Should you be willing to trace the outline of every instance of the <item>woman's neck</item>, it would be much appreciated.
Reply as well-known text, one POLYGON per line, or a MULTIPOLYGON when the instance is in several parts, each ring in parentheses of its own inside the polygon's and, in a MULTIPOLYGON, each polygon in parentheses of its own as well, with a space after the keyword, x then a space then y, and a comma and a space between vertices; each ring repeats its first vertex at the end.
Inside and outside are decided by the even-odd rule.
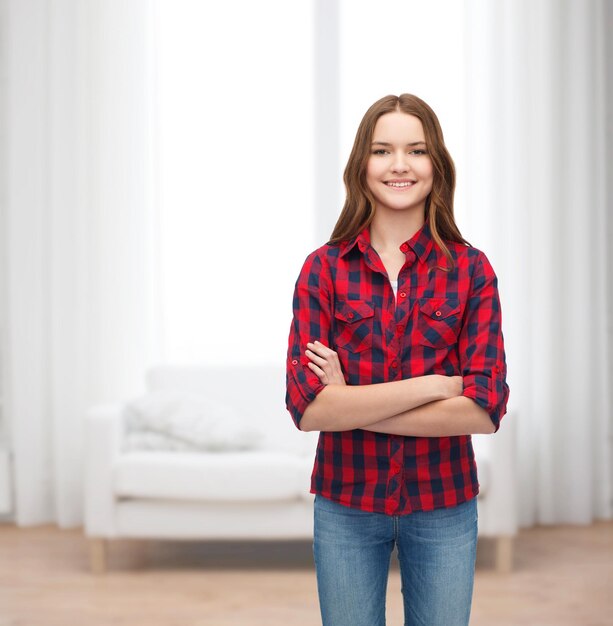
POLYGON ((398 249, 400 245, 412 237, 423 225, 425 221, 423 210, 416 212, 403 212, 377 211, 374 216, 370 226, 370 232, 371 244, 375 250, 379 252, 392 249, 398 249))

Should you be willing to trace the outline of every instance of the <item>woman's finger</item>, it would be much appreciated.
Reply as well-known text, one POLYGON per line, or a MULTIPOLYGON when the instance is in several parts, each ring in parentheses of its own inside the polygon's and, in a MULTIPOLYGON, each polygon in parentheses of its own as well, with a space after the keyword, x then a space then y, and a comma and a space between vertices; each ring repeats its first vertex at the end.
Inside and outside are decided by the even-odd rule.
POLYGON ((309 342, 311 343, 307 343, 307 348, 312 352, 322 358, 326 357, 325 356, 325 352, 324 350, 325 346, 321 345, 318 345, 318 344, 314 342, 309 342))
POLYGON ((327 360, 319 356, 315 353, 313 351, 306 349, 305 354, 311 361, 315 363, 321 367, 324 367, 328 362, 327 360))
POLYGON ((346 383, 340 362, 337 352, 329 348, 319 341, 307 343, 307 349, 305 353, 309 360, 308 364, 311 370, 318 375, 321 382, 326 385, 331 384, 336 384, 345 385, 346 383))
POLYGON ((328 381, 326 373, 320 368, 315 364, 311 362, 310 361, 307 365, 318 377, 321 381, 322 383, 327 384, 328 381))
POLYGON ((332 354, 336 354, 336 352, 329 347, 322 343, 318 341, 315 341, 314 343, 324 356, 330 355, 332 354))
POLYGON ((337 353, 333 351, 331 351, 331 352, 327 357, 326 355, 326 360, 339 366, 340 368, 340 361, 337 353))
POLYGON ((318 341, 316 341, 311 343, 307 343, 307 347, 314 352, 323 358, 327 358, 332 355, 336 353, 324 344, 318 341))

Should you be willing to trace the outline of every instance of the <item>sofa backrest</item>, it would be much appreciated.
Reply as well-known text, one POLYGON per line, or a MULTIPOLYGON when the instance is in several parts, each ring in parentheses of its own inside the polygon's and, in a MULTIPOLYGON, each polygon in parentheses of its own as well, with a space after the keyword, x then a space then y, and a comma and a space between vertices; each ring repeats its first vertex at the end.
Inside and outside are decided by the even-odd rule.
POLYGON ((318 433, 303 433, 294 426, 290 415, 285 406, 285 368, 267 365, 261 366, 222 366, 218 367, 187 365, 158 365, 150 368, 146 373, 145 382, 147 391, 182 391, 201 394, 218 404, 226 404, 249 421, 251 425, 260 425, 268 445, 285 447, 314 454, 318 433))

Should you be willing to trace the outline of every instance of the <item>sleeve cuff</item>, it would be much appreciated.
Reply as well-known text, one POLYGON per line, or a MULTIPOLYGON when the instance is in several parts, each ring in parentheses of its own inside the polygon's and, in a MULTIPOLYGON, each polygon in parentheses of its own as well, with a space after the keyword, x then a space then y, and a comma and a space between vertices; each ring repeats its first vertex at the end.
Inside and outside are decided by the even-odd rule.
POLYGON ((470 374, 463 377, 464 387, 462 395, 473 400, 487 412, 495 427, 495 433, 499 429, 502 416, 505 414, 508 397, 508 387, 505 382, 498 366, 494 367, 489 375, 484 373, 470 374))
POLYGON ((311 372, 306 365, 309 360, 305 358, 293 358, 288 361, 287 367, 288 377, 287 384, 286 405, 297 428, 300 429, 300 421, 307 407, 325 387, 316 375, 311 372))

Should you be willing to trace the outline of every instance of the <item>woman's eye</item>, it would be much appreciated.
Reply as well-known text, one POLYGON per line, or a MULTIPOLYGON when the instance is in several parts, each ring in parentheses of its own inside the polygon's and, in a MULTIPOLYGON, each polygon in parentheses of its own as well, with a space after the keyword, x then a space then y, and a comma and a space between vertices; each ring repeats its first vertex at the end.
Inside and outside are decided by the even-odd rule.
MULTIPOLYGON (((391 153, 386 149, 374 149, 371 154, 376 155, 386 155, 391 153)), ((412 155, 424 155, 428 152, 424 149, 416 149, 411 151, 407 154, 412 155)))

